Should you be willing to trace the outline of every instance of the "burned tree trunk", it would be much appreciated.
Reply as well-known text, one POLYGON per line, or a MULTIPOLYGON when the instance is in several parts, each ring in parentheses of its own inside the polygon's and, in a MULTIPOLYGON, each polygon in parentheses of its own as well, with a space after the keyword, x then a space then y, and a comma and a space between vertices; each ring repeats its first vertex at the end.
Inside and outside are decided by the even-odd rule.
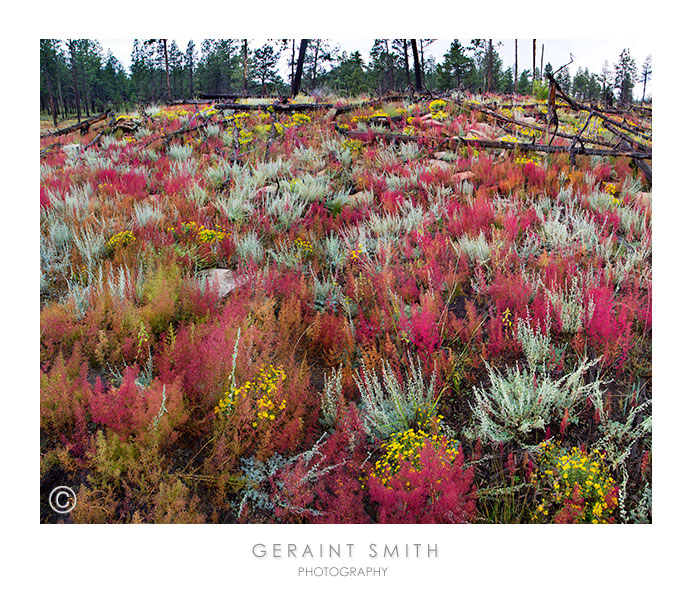
POLYGON ((43 56, 42 63, 44 76, 48 90, 49 95, 49 99, 54 126, 57 128, 57 113, 54 94, 53 89, 52 81, 51 80, 47 62, 45 56, 43 56))
POLYGON ((74 40, 69 40, 68 44, 70 52, 71 62, 71 66, 73 81, 73 88, 75 96, 76 107, 77 115, 77 119, 79 123, 81 121, 80 102, 79 90, 76 67, 76 58, 74 46, 74 40))
POLYGON ((296 69, 291 92, 291 96, 294 97, 298 95, 300 91, 300 88, 304 62, 308 43, 309 39, 301 39, 298 57, 296 64, 296 69))
POLYGON ((164 58, 165 64, 166 76, 167 96, 169 101, 172 101, 170 80, 169 67, 169 63, 167 47, 167 39, 162 39, 163 46, 164 52, 164 58))
POLYGON ((417 47, 416 39, 410 39, 412 51, 414 64, 415 90, 419 92, 422 91, 422 86, 421 69, 417 47))

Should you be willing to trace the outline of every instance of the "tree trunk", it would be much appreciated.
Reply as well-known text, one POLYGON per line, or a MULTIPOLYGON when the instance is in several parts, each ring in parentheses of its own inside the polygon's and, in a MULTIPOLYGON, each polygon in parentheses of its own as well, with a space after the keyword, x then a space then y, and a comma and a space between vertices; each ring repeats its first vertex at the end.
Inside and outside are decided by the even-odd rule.
POLYGON ((291 71, 290 75, 291 87, 293 87, 293 83, 295 74, 295 39, 292 39, 292 45, 291 62, 290 67, 291 65, 291 71))
POLYGON ((488 48, 487 85, 486 92, 492 92, 493 88, 493 47, 492 40, 490 38, 488 48))
POLYGON ((243 39, 243 85, 244 95, 247 95, 248 89, 248 72, 247 68, 248 64, 248 44, 247 39, 243 39))
POLYGON ((536 39, 533 39, 533 52, 532 73, 532 82, 535 81, 536 77, 535 75, 536 71, 536 39))
POLYGON ((415 90, 419 92, 422 91, 422 87, 421 70, 417 48, 417 44, 416 39, 410 39, 412 51, 414 64, 415 84, 415 90))
POLYGON ((296 65, 296 69, 291 92, 291 96, 294 97, 298 95, 300 91, 301 79, 302 78, 303 66, 308 43, 309 39, 301 39, 298 57, 296 65))
POLYGON ((423 84, 425 84, 425 68, 424 49, 425 43, 424 45, 424 40, 421 40, 420 47, 420 51, 421 73, 421 79, 423 84))
POLYGON ((643 83, 644 83, 643 87, 642 102, 643 103, 645 99, 645 94, 647 79, 647 74, 649 74, 645 72, 644 77, 643 83))
POLYGON ((410 71, 408 53, 408 43, 406 39, 403 39, 403 46, 405 62, 405 66, 407 83, 410 87, 411 82, 410 71))
POLYGON ((541 54, 540 71, 540 77, 542 80, 543 74, 543 68, 544 48, 544 44, 542 44, 541 54))
POLYGON ((58 115, 60 115, 60 111, 62 108, 62 116, 64 119, 66 111, 65 108, 65 104, 63 96, 59 64, 58 63, 57 68, 56 76, 58 91, 58 115))
POLYGON ((44 56, 42 62, 45 80, 48 89, 51 111, 54 125, 57 129, 57 113, 54 96, 52 83, 48 69, 47 61, 44 56))
POLYGON ((311 80, 311 87, 314 91, 315 86, 317 66, 318 62, 319 52, 320 41, 318 38, 316 41, 312 73, 311 80))
POLYGON ((80 70, 82 86, 82 102, 84 107, 85 113, 87 118, 91 117, 89 106, 89 99, 87 89, 86 78, 84 70, 84 65, 82 60, 80 60, 80 70))
POLYGON ((394 91, 395 84, 395 80, 393 62, 392 57, 390 53, 388 44, 388 40, 385 39, 385 47, 387 58, 387 64, 390 81, 390 89, 394 91))
POLYGON ((80 102, 79 91, 76 68, 76 59, 74 47, 74 41, 70 40, 68 43, 71 57, 71 66, 73 78, 73 88, 75 95, 76 108, 77 114, 77 118, 78 122, 81 122, 80 102))
POLYGON ((514 93, 518 95, 518 39, 515 39, 515 58, 514 81, 514 93))
POLYGON ((170 80, 169 69, 169 64, 167 48, 167 39, 162 39, 164 52, 164 58, 165 64, 166 76, 167 96, 169 101, 172 101, 170 80))

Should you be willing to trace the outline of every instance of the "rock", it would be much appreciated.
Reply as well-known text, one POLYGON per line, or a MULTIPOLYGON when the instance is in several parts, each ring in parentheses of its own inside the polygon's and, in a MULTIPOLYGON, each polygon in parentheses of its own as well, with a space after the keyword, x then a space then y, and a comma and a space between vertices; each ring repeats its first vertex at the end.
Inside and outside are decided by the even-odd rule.
POLYGON ((493 140, 500 136, 504 134, 504 132, 502 132, 497 128, 493 126, 487 124, 481 123, 476 123, 470 130, 471 133, 480 139, 489 140, 493 140))
POLYGON ((534 118, 532 117, 528 117, 518 116, 520 117, 516 117, 516 121, 523 123, 530 124, 535 126, 539 126, 539 122, 534 118))
POLYGON ((636 204, 643 208, 647 209, 651 207, 651 192, 643 192, 640 191, 634 196, 634 200, 636 204))
POLYGON ((453 163, 455 162, 457 158, 455 154, 450 152, 440 151, 434 153, 435 160, 436 159, 448 162, 453 163))
POLYGON ((264 186, 256 190, 255 195, 263 194, 274 193, 278 190, 278 185, 274 184, 270 184, 265 186, 264 186))
POLYGON ((435 159, 431 159, 425 162, 428 168, 450 169, 453 166, 449 162, 442 160, 435 159))
POLYGON ((463 171, 465 172, 460 172, 453 175, 452 179, 455 183, 459 184, 467 180, 471 179, 476 175, 471 171, 463 171))
POLYGON ((218 283, 218 298, 223 299, 229 295, 233 290, 248 283, 248 277, 239 276, 232 270, 218 268, 214 269, 203 270, 199 275, 201 284, 207 288, 210 289, 218 283))

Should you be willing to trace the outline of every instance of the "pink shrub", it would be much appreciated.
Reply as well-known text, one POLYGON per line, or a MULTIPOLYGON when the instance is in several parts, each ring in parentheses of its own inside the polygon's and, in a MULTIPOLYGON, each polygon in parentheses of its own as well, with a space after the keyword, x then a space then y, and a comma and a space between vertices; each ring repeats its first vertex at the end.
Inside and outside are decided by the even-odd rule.
POLYGON ((464 468, 464 456, 460 451, 452 463, 444 457, 428 442, 420 450, 420 469, 416 468, 412 462, 404 461, 399 470, 385 486, 377 477, 370 477, 367 484, 370 497, 378 505, 377 516, 379 523, 466 523, 474 521, 476 510, 476 490, 473 484, 473 468, 464 468))
POLYGON ((118 388, 113 387, 105 389, 98 378, 89 402, 89 408, 93 421, 113 431, 122 438, 139 433, 149 427, 165 430, 168 438, 174 437, 173 428, 185 420, 186 416, 183 412, 182 393, 176 383, 165 385, 156 379, 150 387, 142 387, 137 382, 139 370, 137 366, 125 368, 122 381, 118 388), (164 392, 166 396, 164 405, 164 392))
POLYGON ((412 308, 411 313, 409 317, 400 319, 400 323, 401 329, 408 335, 407 339, 421 356, 429 361, 440 346, 441 342, 437 320, 433 313, 427 309, 423 308, 412 308))

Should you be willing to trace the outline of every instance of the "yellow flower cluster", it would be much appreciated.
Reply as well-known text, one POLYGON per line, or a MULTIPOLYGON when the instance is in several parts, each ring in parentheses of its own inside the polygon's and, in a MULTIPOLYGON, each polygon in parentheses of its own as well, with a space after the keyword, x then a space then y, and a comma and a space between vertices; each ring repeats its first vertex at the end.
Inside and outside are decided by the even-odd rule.
POLYGON ((523 139, 532 139, 541 137, 542 131, 531 128, 519 128, 519 134, 525 138, 523 139))
POLYGON ((252 423, 252 427, 257 427, 259 422, 265 421, 270 422, 275 420, 278 413, 286 408, 286 399, 279 401, 275 399, 279 383, 285 379, 286 375, 282 366, 276 367, 270 364, 261 366, 259 373, 252 381, 248 381, 236 388, 229 388, 214 409, 215 414, 230 413, 240 399, 250 397, 254 399, 254 410, 255 418, 252 423))
POLYGON ((302 255, 307 256, 312 255, 313 251, 313 247, 309 241, 301 238, 297 238, 294 242, 295 246, 299 249, 302 255))
MULTIPOLYGON (((181 228, 182 236, 187 236, 196 235, 196 240, 201 243, 211 243, 221 241, 226 237, 227 232, 216 224, 215 226, 217 230, 209 229, 193 221, 183 222, 181 228)), ((178 238, 176 228, 171 226, 167 228, 167 232, 171 232, 178 238)))
POLYGON ((292 121, 296 124, 304 124, 311 123, 311 118, 307 114, 299 113, 294 113, 291 117, 292 121))
POLYGON ((604 192, 614 196, 617 191, 617 188, 615 184, 611 183, 607 183, 604 188, 604 192))
POLYGON ((362 252, 362 244, 361 246, 360 242, 355 250, 351 250, 351 260, 355 262, 356 261, 358 261, 359 257, 359 256, 362 252))
POLYGON ((124 247, 136 240, 134 235, 131 231, 127 230, 116 233, 110 238, 106 246, 108 250, 113 251, 119 247, 124 247))
POLYGON ((226 235, 223 231, 216 231, 211 229, 201 228, 198 233, 198 241, 201 243, 211 243, 223 240, 226 235))
MULTIPOLYGON (((366 479, 377 478, 385 487, 400 470, 403 462, 410 462, 417 472, 421 469, 420 461, 422 450, 427 447, 432 447, 437 454, 451 463, 455 460, 458 454, 458 441, 450 440, 440 434, 431 434, 422 429, 415 430, 409 429, 392 434, 382 446, 383 453, 379 460, 375 462, 373 469, 366 479)), ((442 418, 438 415, 437 422, 442 418)))
POLYGON ((356 115, 351 118, 351 122, 356 123, 363 121, 368 121, 370 117, 370 116, 364 114, 362 115, 356 115))
POLYGON ((436 111, 432 113, 432 119, 438 120, 442 120, 448 117, 448 113, 444 111, 436 111))
POLYGON ((276 133, 281 134, 283 133, 285 128, 282 124, 276 122, 272 124, 263 124, 255 126, 255 131, 261 134, 266 134, 270 132, 273 126, 276 133))
POLYGON ((240 112, 225 116, 225 119, 233 123, 236 123, 243 119, 249 118, 250 116, 248 113, 244 112, 240 112))
POLYGON ((532 163, 536 165, 540 165, 540 160, 538 156, 534 155, 526 155, 524 156, 520 156, 515 159, 515 163, 521 165, 529 163, 532 163))
POLYGON ((214 115, 218 113, 218 109, 217 111, 213 106, 210 105, 205 107, 199 112, 201 116, 205 117, 209 117, 214 115))
POLYGON ((159 111, 157 115, 170 121, 181 118, 181 117, 185 117, 191 114, 191 112, 183 108, 170 108, 163 110, 159 111))
POLYGON ((563 508, 573 496, 576 486, 579 495, 584 502, 576 521, 582 523, 611 523, 618 504, 614 479, 610 475, 604 463, 604 454, 597 451, 587 453, 576 447, 568 450, 551 441, 541 443, 537 459, 538 467, 531 479, 531 483, 543 496, 532 516, 532 520, 540 521, 563 508))
POLYGON ((502 316, 502 325, 507 329, 511 328, 512 324, 512 322, 511 318, 512 314, 508 307, 503 313, 502 316))
POLYGON ((364 145, 362 141, 355 139, 348 139, 343 142, 344 147, 348 149, 352 153, 359 154, 363 151, 364 145))
POLYGON ((439 99, 434 99, 429 105, 429 110, 432 112, 436 112, 443 111, 447 104, 445 100, 439 99))
POLYGON ((406 135, 414 135, 417 133, 417 129, 414 126, 408 125, 404 127, 403 134, 406 135))
POLYGON ((239 143, 242 144, 246 144, 250 143, 253 139, 254 135, 253 136, 253 132, 242 129, 240 129, 239 132, 239 143))

